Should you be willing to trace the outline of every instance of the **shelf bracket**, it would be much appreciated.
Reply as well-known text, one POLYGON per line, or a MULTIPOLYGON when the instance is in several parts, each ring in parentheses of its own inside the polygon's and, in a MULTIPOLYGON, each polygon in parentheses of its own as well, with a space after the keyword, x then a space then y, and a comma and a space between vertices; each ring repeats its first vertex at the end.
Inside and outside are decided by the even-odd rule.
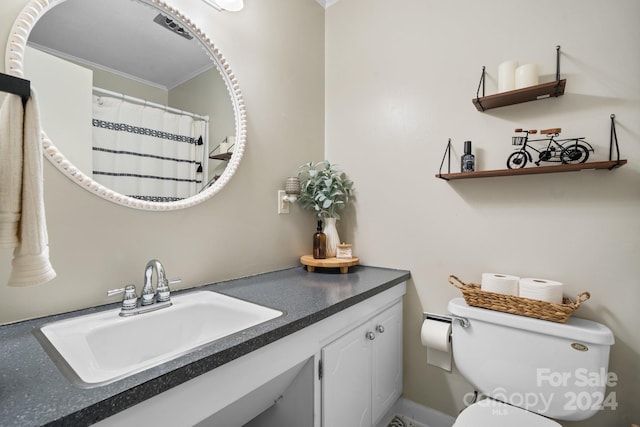
POLYGON ((558 97, 560 92, 560 50, 561 46, 557 44, 556 49, 556 83, 554 97, 558 97))
POLYGON ((446 159, 448 159, 448 163, 447 174, 450 174, 451 160, 451 138, 449 138, 448 142, 440 167, 438 177, 447 181, 449 181, 449 179, 445 177, 442 176, 442 168, 446 159))
POLYGON ((613 153, 614 147, 616 152, 616 158, 615 160, 617 163, 609 169, 617 168, 620 164, 620 157, 618 141, 615 126, 615 114, 611 114, 610 117, 611 121, 610 142, 609 157, 609 161, 613 161, 613 153))
POLYGON ((480 81, 478 87, 476 96, 476 100, 481 109, 481 111, 485 111, 484 107, 481 102, 480 99, 480 90, 482 87, 482 97, 485 97, 485 66, 483 66, 480 81))
POLYGON ((556 81, 559 81, 560 79, 560 50, 561 46, 557 44, 556 49, 556 81))

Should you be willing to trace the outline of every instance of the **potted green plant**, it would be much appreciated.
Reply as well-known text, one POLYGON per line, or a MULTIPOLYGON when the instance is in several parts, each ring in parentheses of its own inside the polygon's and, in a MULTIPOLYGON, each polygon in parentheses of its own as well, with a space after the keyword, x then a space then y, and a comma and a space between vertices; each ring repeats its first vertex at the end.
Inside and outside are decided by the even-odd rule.
POLYGON ((340 168, 337 164, 332 165, 328 160, 316 163, 310 162, 300 166, 298 176, 301 188, 298 200, 302 207, 312 211, 324 221, 324 232, 327 236, 327 257, 335 256, 337 246, 340 242, 335 223, 340 217, 339 211, 344 209, 353 196, 353 183, 340 168))

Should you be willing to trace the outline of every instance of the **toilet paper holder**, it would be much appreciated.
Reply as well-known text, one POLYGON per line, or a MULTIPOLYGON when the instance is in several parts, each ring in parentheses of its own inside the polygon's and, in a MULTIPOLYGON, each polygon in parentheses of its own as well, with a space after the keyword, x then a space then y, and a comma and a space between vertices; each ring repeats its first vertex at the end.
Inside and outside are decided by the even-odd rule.
POLYGON ((423 321, 428 319, 440 321, 450 323, 454 320, 458 320, 463 328, 466 328, 470 326, 470 323, 468 319, 463 317, 451 314, 447 315, 442 315, 433 313, 423 312, 423 321))

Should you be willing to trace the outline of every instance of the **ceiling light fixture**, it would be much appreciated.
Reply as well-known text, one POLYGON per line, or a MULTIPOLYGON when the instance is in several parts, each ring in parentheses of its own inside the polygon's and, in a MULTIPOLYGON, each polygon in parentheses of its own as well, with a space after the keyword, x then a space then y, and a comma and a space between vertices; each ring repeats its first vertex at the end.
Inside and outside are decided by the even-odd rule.
POLYGON ((244 4, 244 0, 202 0, 207 4, 219 10, 234 11, 239 11, 243 8, 244 4))

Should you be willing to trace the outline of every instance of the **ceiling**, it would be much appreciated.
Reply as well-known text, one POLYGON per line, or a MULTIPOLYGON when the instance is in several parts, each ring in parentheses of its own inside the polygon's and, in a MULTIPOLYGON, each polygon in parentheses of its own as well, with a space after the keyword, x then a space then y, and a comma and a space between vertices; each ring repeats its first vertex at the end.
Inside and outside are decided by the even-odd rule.
POLYGON ((196 38, 189 40, 153 21, 160 11, 142 2, 127 0, 68 0, 59 4, 42 16, 33 29, 29 37, 29 45, 84 64, 116 73, 161 88, 170 89, 213 67, 214 63, 196 38))
POLYGON ((326 9, 327 8, 338 2, 340 0, 316 0, 316 2, 326 9))

